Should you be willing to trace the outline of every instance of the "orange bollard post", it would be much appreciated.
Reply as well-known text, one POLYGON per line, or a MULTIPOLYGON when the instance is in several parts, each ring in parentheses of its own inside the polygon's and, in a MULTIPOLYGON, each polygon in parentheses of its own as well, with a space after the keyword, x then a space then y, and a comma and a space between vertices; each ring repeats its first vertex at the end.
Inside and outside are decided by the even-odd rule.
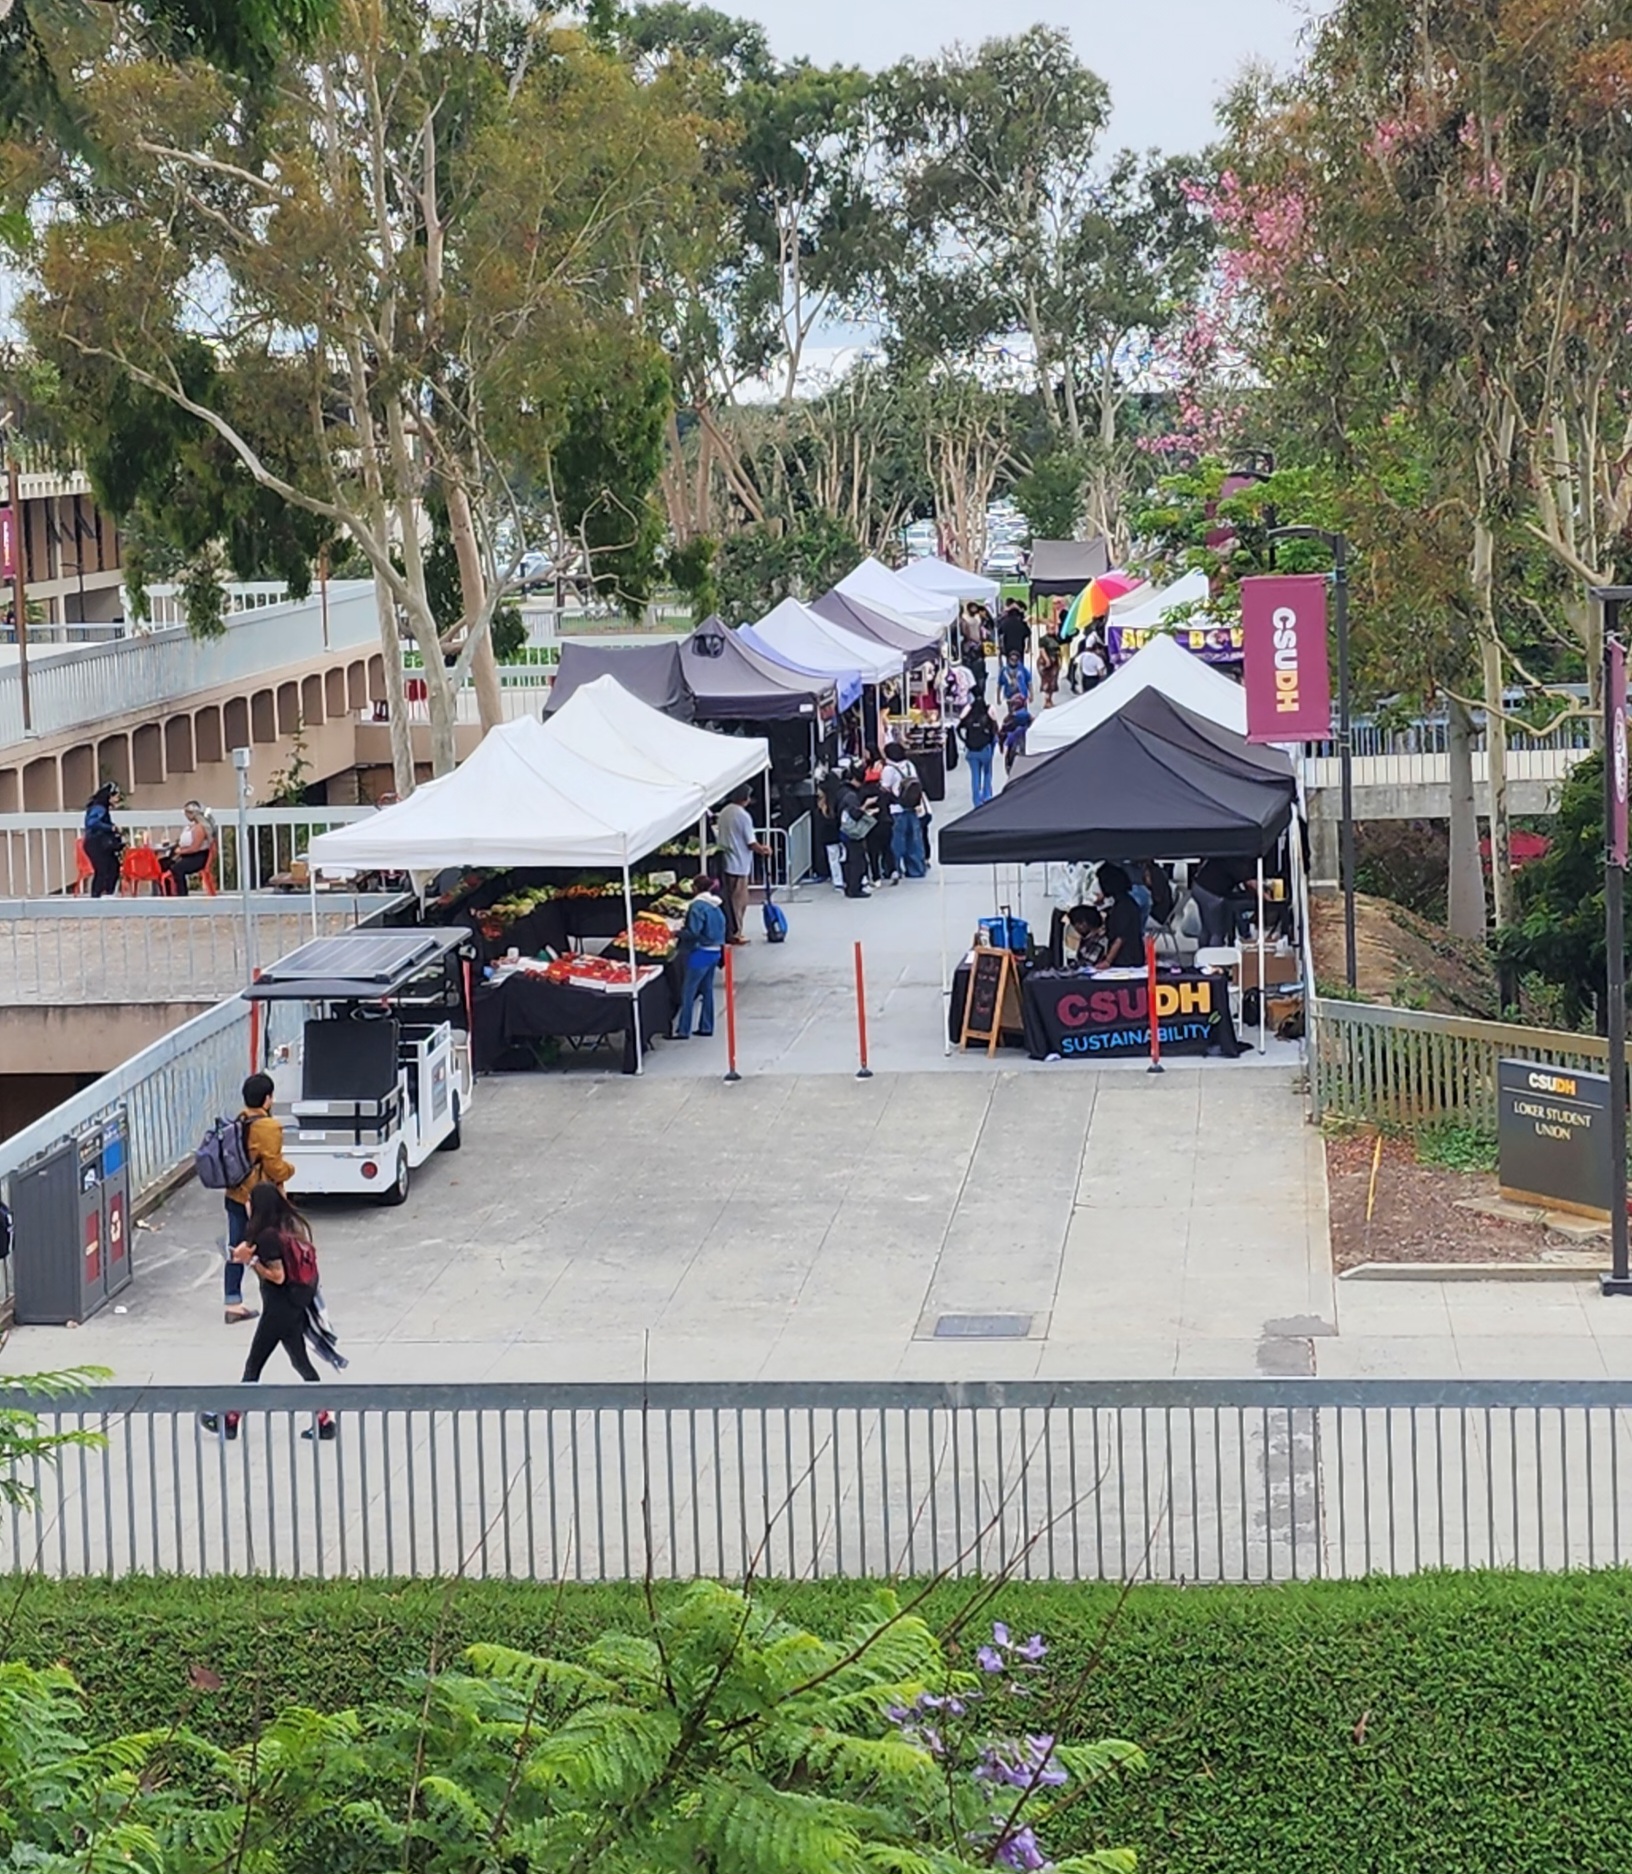
POLYGON ((1155 940, 1147 935, 1146 939, 1147 991, 1150 1025, 1150 1049, 1151 1063, 1146 1072, 1153 1073, 1163 1073, 1160 1056, 1159 1018, 1157 1004, 1157 970, 1155 940))
POLYGON ((865 984, 862 945, 860 940, 855 940, 854 949, 859 1049, 860 1064, 856 1078, 866 1079, 872 1076, 868 1060, 868 1049, 865 1004, 865 984))
POLYGON ((737 1068, 737 1053, 734 994, 734 955, 732 945, 726 944, 724 951, 724 979, 726 1032, 728 1056, 728 1071, 724 1078, 729 1083, 740 1081, 741 1076, 737 1068))

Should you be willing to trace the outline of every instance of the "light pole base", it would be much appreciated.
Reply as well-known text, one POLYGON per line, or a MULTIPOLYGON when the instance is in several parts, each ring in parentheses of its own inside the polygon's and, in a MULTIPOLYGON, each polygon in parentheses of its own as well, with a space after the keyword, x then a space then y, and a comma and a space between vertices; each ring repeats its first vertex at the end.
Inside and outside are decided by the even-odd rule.
POLYGON ((1632 1296, 1632 1276, 1618 1278, 1607 1272, 1600 1275, 1600 1293, 1605 1296, 1632 1296))

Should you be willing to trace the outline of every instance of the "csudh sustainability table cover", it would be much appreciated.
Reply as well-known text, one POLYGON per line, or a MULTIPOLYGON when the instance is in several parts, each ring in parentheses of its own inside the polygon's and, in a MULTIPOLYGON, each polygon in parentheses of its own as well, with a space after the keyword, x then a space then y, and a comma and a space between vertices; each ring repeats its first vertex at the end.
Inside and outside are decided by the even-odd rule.
MULTIPOLYGON (((1127 1059, 1148 1053, 1150 1042, 1149 984, 1145 970, 1084 971, 1039 969, 1028 972, 1020 985, 1026 1047, 1032 1059, 1127 1059)), ((1166 969, 1156 984, 1158 1030, 1163 1054, 1219 1054, 1232 1059, 1245 1050, 1237 1037, 1230 1010, 1228 977, 1221 973, 1166 969)))

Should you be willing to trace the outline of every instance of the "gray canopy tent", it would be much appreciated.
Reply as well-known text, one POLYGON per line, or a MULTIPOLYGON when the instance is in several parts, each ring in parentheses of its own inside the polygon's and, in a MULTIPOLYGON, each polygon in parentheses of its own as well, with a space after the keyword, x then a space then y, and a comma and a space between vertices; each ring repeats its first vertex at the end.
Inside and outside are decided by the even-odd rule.
POLYGON ((546 718, 558 711, 579 688, 610 674, 624 691, 667 716, 689 723, 696 713, 682 662, 680 639, 669 639, 653 643, 621 646, 590 645, 568 640, 561 645, 560 663, 543 710, 546 718))
POLYGON ((1093 579, 1111 570, 1108 544, 1102 537, 1089 541, 1034 540, 1031 548, 1030 587, 1032 597, 1047 596, 1073 596, 1082 591, 1093 579))

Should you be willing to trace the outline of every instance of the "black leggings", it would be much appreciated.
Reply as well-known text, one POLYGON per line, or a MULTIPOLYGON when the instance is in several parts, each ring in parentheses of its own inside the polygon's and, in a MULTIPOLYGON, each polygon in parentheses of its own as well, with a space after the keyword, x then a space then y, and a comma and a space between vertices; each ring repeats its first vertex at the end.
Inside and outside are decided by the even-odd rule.
POLYGON ((84 837, 85 853, 93 868, 92 897, 100 897, 117 894, 121 881, 121 850, 117 839, 107 834, 89 834, 84 837))
POLYGON ((307 1352, 304 1335, 304 1311, 297 1315, 285 1309, 274 1307, 266 1309, 257 1323, 242 1377, 245 1383, 257 1383, 272 1352, 281 1344, 302 1380, 315 1383, 321 1379, 307 1352))

